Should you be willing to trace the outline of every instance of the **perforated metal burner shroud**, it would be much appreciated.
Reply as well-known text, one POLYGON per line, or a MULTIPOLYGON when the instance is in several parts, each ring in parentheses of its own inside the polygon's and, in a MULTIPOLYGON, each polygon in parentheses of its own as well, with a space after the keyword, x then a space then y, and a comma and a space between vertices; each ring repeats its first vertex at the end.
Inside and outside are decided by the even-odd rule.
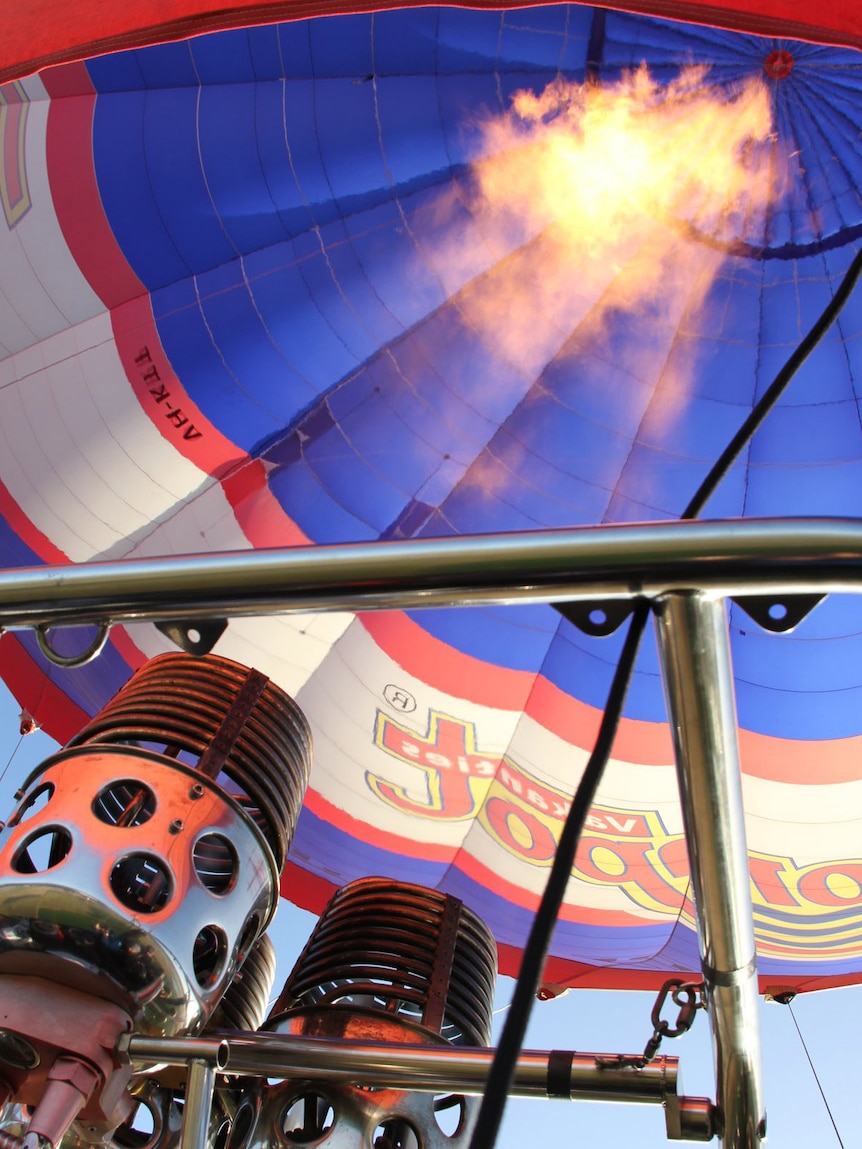
MULTIPOLYGON (((496 970, 496 944, 481 919, 454 897, 418 886, 370 877, 346 886, 329 901, 263 1029, 306 1036, 321 1036, 359 1042, 424 1043, 485 1046, 490 1040, 496 970)), ((319 1082, 286 1081, 247 1095, 236 1117, 227 1149, 258 1149, 278 1143, 324 1143, 331 1149, 439 1149, 453 1147, 468 1136, 475 1099, 360 1087, 325 1087, 319 1082)))
POLYGON ((266 926, 277 904, 279 879, 301 805, 311 763, 311 731, 298 705, 263 675, 224 658, 173 654, 158 657, 143 667, 66 748, 45 762, 27 781, 21 801, 0 838, 0 975, 25 972, 115 1002, 128 1011, 138 1031, 167 1034, 193 1033, 205 1024, 244 958, 266 926))

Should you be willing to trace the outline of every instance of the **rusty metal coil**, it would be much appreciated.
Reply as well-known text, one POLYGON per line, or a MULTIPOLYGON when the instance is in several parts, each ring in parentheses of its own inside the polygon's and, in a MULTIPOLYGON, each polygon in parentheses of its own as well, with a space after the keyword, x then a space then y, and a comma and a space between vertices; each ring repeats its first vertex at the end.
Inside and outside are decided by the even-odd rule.
POLYGON ((259 1029, 265 1019, 276 972, 276 952, 268 934, 262 934, 254 945, 229 986, 206 1027, 207 1031, 222 1029, 252 1031, 259 1029))
POLYGON ((423 887, 381 878, 365 878, 347 885, 330 900, 287 981, 266 1025, 271 1029, 283 1015, 297 1009, 378 1009, 418 1024, 456 1044, 487 1045, 490 1038, 496 971, 496 943, 481 919, 456 898, 423 887))
POLYGON ((133 746, 173 758, 201 771, 219 784, 246 809, 266 838, 281 872, 300 809, 311 766, 311 733, 305 716, 293 699, 259 672, 216 655, 196 657, 178 653, 158 656, 143 666, 71 742, 68 746, 109 745, 133 746))

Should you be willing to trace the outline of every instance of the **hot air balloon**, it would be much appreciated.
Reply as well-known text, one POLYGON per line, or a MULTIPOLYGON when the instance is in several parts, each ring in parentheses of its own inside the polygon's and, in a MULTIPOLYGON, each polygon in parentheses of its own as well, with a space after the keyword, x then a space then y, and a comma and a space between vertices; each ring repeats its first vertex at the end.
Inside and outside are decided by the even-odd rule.
MULTIPOLYGON (((4 626, 38 628, 2 636, 2 673, 26 711, 63 743, 76 738, 134 673, 174 650, 254 668, 297 701, 314 732, 314 765, 280 881, 287 899, 319 913, 339 889, 378 874, 459 899, 493 931, 503 971, 515 973, 622 656, 633 596, 657 603, 658 632, 641 643, 607 768, 590 804, 541 981, 548 997, 569 985, 684 990, 706 965, 716 975, 713 1001, 754 992, 754 952, 699 950, 696 917, 721 858, 752 905, 760 991, 776 995, 857 982, 862 974, 858 684, 859 606, 852 590, 857 495, 860 452, 856 356, 862 309, 850 286, 862 222, 856 142, 862 114, 858 35, 837 8, 802 26, 777 9, 724 15, 732 31, 568 4, 515 9, 401 8, 333 15, 262 5, 226 15, 194 5, 160 30, 132 6, 112 25, 84 7, 74 28, 22 18, 6 49, 0 103, 2 141, 0 563, 8 570, 4 626), (695 510, 708 523, 677 530, 724 450, 813 328, 818 334, 772 409, 695 510), (725 731, 735 692, 749 875, 738 878, 742 807, 692 774, 680 802, 675 756, 724 760, 734 786, 735 737, 725 731), (692 821, 713 825, 726 800, 729 837, 692 859, 692 821), (774 589, 795 562, 791 592, 774 589), (700 689, 716 669, 727 681, 700 689)), ((126 865, 108 884, 128 909, 166 879, 126 865)), ((760 1141, 757 1090, 724 1132, 731 1145, 760 1141)), ((196 970, 235 941, 203 932, 196 970)), ((229 865, 230 848, 211 842, 207 865, 229 865)), ((110 801, 149 809, 111 782, 110 801)), ((71 831, 52 831, 53 868, 71 831)))

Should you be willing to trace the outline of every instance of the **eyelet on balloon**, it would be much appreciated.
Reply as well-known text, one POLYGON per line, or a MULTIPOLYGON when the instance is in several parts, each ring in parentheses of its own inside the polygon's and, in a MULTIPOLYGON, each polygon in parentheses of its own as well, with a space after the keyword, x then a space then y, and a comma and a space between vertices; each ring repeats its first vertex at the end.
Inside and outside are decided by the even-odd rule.
POLYGON ((790 75, 794 65, 794 59, 792 54, 784 49, 776 49, 769 53, 764 63, 764 70, 771 79, 780 80, 790 75))
POLYGON ((82 653, 67 656, 59 653, 51 645, 47 636, 49 624, 41 624, 35 628, 36 639, 40 650, 51 663, 64 668, 76 668, 87 664, 96 658, 102 651, 107 640, 111 627, 109 622, 98 623, 98 630, 91 644, 82 653))

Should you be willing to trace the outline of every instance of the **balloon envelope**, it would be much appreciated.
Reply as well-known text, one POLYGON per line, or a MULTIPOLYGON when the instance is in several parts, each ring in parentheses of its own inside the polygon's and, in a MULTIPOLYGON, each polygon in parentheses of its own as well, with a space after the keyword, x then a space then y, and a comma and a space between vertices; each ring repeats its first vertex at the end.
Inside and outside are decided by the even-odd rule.
MULTIPOLYGON (((421 8, 237 29, 53 68, 0 89, 3 224, 0 228, 1 560, 4 566, 676 518, 772 378, 829 300, 858 249, 862 69, 855 51, 752 36, 572 5, 501 12, 421 8), (577 242, 552 243, 559 221, 489 217, 480 171, 518 91, 539 96, 563 77, 579 91, 622 84, 644 62, 658 86, 652 107, 691 65, 714 96, 736 118, 750 76, 765 86, 773 122, 748 159, 752 186, 781 166, 780 195, 765 206, 747 197, 714 228, 690 212, 625 226, 611 258, 592 258, 593 232, 577 242), (630 283, 645 267, 655 273, 635 298, 630 283)), ((491 924, 511 969, 524 942, 569 801, 591 748, 622 638, 587 636, 547 605, 232 621, 216 651, 265 671, 297 698, 315 728, 315 769, 282 888, 289 899, 318 910, 333 887, 365 874, 391 874, 458 894, 491 924)), ((861 610, 856 598, 833 595, 789 634, 766 633, 735 605, 730 617, 760 971, 764 987, 839 984, 862 974, 861 610)), ((548 983, 646 987, 699 964, 673 758, 654 643, 642 649, 615 748, 587 827, 551 950, 548 983)), ((854 296, 705 509, 706 516, 859 515, 862 463, 859 396, 862 300, 854 296)), ((30 638, 3 637, 4 674, 24 704, 59 739, 70 737, 144 659, 170 646, 153 626, 119 631, 93 665, 68 672, 46 666, 30 638)), ((633 152, 621 149, 615 187, 641 186, 633 152)))

